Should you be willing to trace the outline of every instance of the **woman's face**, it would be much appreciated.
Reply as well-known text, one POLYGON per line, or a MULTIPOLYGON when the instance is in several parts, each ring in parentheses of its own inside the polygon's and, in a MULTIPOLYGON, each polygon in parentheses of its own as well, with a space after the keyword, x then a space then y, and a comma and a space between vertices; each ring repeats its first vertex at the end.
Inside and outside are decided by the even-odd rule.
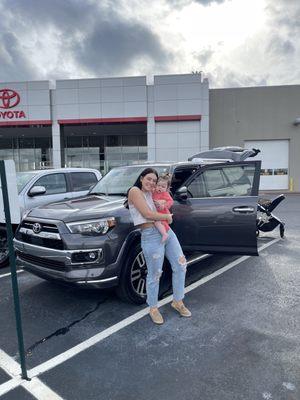
POLYGON ((157 177, 154 173, 150 173, 141 178, 142 188, 143 191, 150 191, 152 192, 156 186, 157 178, 157 177))

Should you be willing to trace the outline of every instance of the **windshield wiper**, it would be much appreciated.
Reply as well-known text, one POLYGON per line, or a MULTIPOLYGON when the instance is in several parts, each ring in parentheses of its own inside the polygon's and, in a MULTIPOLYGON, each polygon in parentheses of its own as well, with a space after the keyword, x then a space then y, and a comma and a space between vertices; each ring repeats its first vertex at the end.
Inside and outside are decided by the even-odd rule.
POLYGON ((87 194, 90 195, 98 195, 113 196, 126 196, 126 193, 111 193, 107 192, 109 193, 99 192, 91 192, 87 194))
POLYGON ((109 194, 102 192, 90 192, 86 195, 105 195, 105 196, 109 194))

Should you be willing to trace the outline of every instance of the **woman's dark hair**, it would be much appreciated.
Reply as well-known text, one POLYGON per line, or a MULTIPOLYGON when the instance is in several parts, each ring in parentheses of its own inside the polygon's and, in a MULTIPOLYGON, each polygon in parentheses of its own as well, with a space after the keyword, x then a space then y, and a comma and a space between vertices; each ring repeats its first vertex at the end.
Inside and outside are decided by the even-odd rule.
POLYGON ((124 207, 127 208, 128 208, 128 196, 129 190, 133 187, 137 187, 141 190, 142 186, 141 178, 151 173, 155 174, 158 179, 158 174, 156 170, 150 167, 147 168, 145 168, 140 174, 135 182, 128 190, 126 195, 126 199, 124 202, 124 207))

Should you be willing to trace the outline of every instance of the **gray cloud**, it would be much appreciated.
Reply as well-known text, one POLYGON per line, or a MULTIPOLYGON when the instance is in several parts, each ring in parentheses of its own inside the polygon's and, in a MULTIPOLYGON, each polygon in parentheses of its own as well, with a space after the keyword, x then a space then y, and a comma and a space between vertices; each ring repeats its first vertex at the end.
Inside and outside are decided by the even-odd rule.
POLYGON ((267 53, 276 55, 281 54, 285 56, 295 53, 295 47, 291 41, 282 37, 278 35, 273 35, 275 36, 270 37, 269 41, 268 41, 266 49, 267 53))
POLYGON ((206 74, 209 80, 211 88, 229 88, 247 86, 245 87, 258 86, 266 86, 269 78, 269 76, 266 72, 263 76, 257 76, 257 75, 245 72, 246 73, 239 73, 228 68, 218 67, 210 73, 206 74))
POLYGON ((196 2, 205 6, 224 3, 232 0, 155 0, 153 7, 149 12, 149 18, 154 15, 156 19, 154 25, 143 20, 148 4, 145 0, 21 0, 0 0, 0 14, 6 18, 0 18, 0 80, 16 80, 49 79, 140 74, 179 73, 196 69, 208 71, 212 87, 275 84, 300 81, 300 74, 297 68, 300 62, 300 0, 264 0, 268 19, 264 28, 264 37, 259 33, 250 38, 240 47, 226 53, 226 44, 221 46, 199 48, 196 53, 187 53, 183 36, 176 28, 156 29, 161 36, 166 32, 166 37, 160 37, 149 27, 163 24, 166 17, 175 9, 177 16, 182 8, 196 2), (222 53, 221 67, 215 64, 222 53))
POLYGON ((272 25, 275 29, 284 29, 288 33, 292 35, 299 34, 300 32, 300 2, 297 0, 268 0, 267 3, 266 10, 270 21, 272 25))
POLYGON ((170 57, 161 45, 159 39, 150 31, 145 27, 138 23, 119 20, 112 23, 107 20, 101 23, 82 40, 73 45, 73 49, 74 55, 79 63, 85 67, 86 66, 95 73, 103 72, 108 73, 115 72, 126 69, 133 65, 140 57, 150 59, 152 63, 164 64, 168 62, 167 55, 170 57))
POLYGON ((295 57, 299 56, 299 46, 300 24, 300 2, 297 0, 267 0, 266 11, 268 19, 269 34, 267 36, 265 42, 265 47, 266 55, 276 64, 288 65, 288 61, 292 66, 292 60, 295 60, 295 57))
POLYGON ((199 61, 200 63, 200 67, 205 67, 211 60, 213 56, 214 52, 211 48, 209 48, 201 51, 196 54, 195 55, 195 59, 199 61))
POLYGON ((26 52, 17 36, 13 32, 6 30, 2 23, 0 23, 0 76, 1 81, 26 80, 24 79, 38 79, 39 77, 38 72, 34 65, 30 61, 26 52))
POLYGON ((204 6, 209 6, 215 3, 223 3, 226 1, 231 1, 229 0, 166 0, 166 2, 170 4, 176 8, 181 8, 186 6, 192 3, 198 3, 204 6))
MULTIPOLYGON (((27 33, 35 37, 39 37, 41 33, 51 29, 52 35, 51 39, 55 40, 56 47, 53 59, 57 57, 57 69, 64 75, 69 73, 63 67, 64 63, 73 65, 73 70, 77 70, 82 73, 100 76, 104 74, 123 74, 134 68, 136 62, 143 62, 147 65, 156 66, 161 70, 172 60, 172 55, 168 54, 158 37, 146 26, 132 19, 127 19, 122 6, 122 2, 109 0, 105 1, 81 0, 28 0, 4 0, 3 4, 6 9, 6 24, 3 35, 14 33, 16 41, 20 40, 22 34, 27 33)), ((28 73, 28 79, 32 78, 31 69, 24 69, 23 77, 28 73)), ((57 74, 54 69, 45 78, 56 78, 57 74)), ((33 42, 32 51, 39 44, 33 42)), ((2 68, 0 64, 0 74, 2 68)))

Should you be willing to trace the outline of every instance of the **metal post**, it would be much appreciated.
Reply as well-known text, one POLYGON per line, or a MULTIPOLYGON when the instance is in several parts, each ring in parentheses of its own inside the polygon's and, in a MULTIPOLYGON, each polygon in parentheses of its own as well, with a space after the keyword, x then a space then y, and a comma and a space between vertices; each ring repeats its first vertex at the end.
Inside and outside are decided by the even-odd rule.
POLYGON ((0 160, 0 172, 2 187, 2 192, 6 225, 7 235, 7 240, 9 252, 9 258, 11 273, 12 287, 14 300, 14 304, 18 342, 19 351, 21 364, 22 378, 28 380, 27 372, 26 367, 24 346, 22 326, 20 305, 19 296, 17 276, 16 269, 16 264, 15 253, 13 243, 13 236, 14 238, 11 222, 9 202, 6 177, 5 164, 3 160, 0 160))

